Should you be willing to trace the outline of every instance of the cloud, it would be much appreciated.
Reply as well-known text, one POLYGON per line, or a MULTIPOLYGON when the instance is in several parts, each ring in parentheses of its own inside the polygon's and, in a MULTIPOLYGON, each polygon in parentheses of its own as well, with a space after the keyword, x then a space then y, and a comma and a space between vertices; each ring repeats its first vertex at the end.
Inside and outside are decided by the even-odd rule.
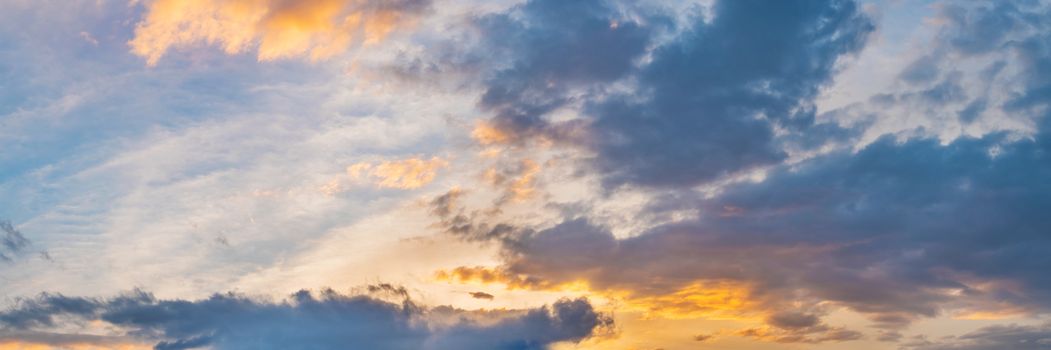
POLYGON ((23 236, 9 221, 0 220, 0 230, 3 234, 0 238, 0 261, 11 261, 14 255, 20 254, 30 245, 30 241, 23 236))
POLYGON ((532 137, 573 138, 576 132, 571 125, 553 127, 543 118, 546 114, 570 102, 574 90, 615 81, 630 73, 634 67, 634 62, 644 53, 652 30, 619 11, 616 4, 605 0, 566 1, 550 0, 531 0, 506 12, 484 16, 476 20, 475 24, 481 32, 483 44, 478 49, 487 52, 497 69, 482 78, 485 90, 479 101, 480 108, 493 114, 492 119, 478 125, 473 134, 482 143, 521 143, 532 137))
POLYGON ((890 88, 861 102, 828 112, 823 117, 857 129, 863 133, 858 146, 874 141, 884 134, 893 133, 903 137, 934 136, 947 143, 960 136, 979 137, 986 134, 1004 131, 1021 134, 1033 134, 1034 116, 1041 115, 1038 110, 1046 99, 1046 77, 1049 71, 1045 66, 1049 26, 1044 22, 1031 19, 1049 15, 1048 7, 1042 3, 971 2, 966 3, 947 3, 935 7, 935 12, 928 20, 933 24, 931 38, 912 58, 903 62, 904 68, 897 75, 890 88))
POLYGON ((715 338, 715 335, 709 334, 698 334, 700 335, 695 335, 693 338, 694 341, 701 342, 706 342, 711 340, 715 338))
MULTIPOLYGON (((902 327, 918 317, 931 317, 949 310, 993 311, 1005 307, 1002 302, 1045 310, 1051 309, 1051 281, 1047 277, 1043 250, 1051 244, 1044 234, 1051 224, 1039 209, 1051 205, 1051 190, 1044 181, 1051 173, 1051 136, 1042 133, 1036 140, 1005 143, 1002 136, 993 135, 982 139, 961 139, 944 147, 934 140, 917 140, 901 143, 885 138, 856 153, 842 152, 772 171, 762 183, 746 183, 728 187, 720 197, 696 202, 703 214, 696 220, 663 225, 629 238, 616 238, 609 230, 577 218, 543 230, 509 229, 498 232, 484 230, 467 236, 504 242, 504 264, 495 270, 459 269, 450 272, 453 279, 491 281, 518 287, 548 289, 584 280, 591 291, 630 291, 629 300, 665 302, 651 304, 653 309, 714 310, 731 299, 687 298, 712 292, 705 288, 689 290, 696 283, 711 286, 711 290, 726 290, 725 281, 740 285, 744 290, 735 294, 746 302, 732 305, 736 312, 758 314, 829 302, 868 315, 881 327, 902 327), (721 215, 727 207, 736 208, 733 215, 721 215), (659 297, 676 295, 675 302, 659 297)), ((810 314, 774 314, 767 323, 780 328, 807 328, 818 320, 810 314)))
POLYGON ((86 334, 71 334, 27 331, 14 331, 0 330, 0 350, 42 350, 53 349, 76 350, 143 350, 152 348, 145 344, 130 342, 125 338, 117 336, 105 336, 86 334))
POLYGON ((912 350, 997 350, 1002 349, 1025 350, 1042 350, 1051 349, 1051 325, 1047 324, 1032 326, 1015 325, 999 325, 984 327, 968 334, 939 341, 932 341, 921 339, 904 344, 903 349, 912 350))
POLYGON ((494 296, 491 294, 483 292, 470 292, 471 297, 477 299, 489 300, 493 300, 494 296))
MULTIPOLYGON (((748 334, 766 340, 810 342, 856 340, 862 334, 821 321, 829 308, 843 308, 866 315, 885 340, 898 339, 894 332, 923 317, 1016 314, 1020 309, 1037 313, 1051 310, 1051 280, 1047 276, 1050 221, 1043 211, 1051 205, 1051 113, 1051 99, 1041 98, 1051 90, 1051 30, 1044 22, 1023 20, 1047 15, 1047 6, 981 5, 966 9, 965 19, 1004 15, 1004 33, 987 37, 993 44, 954 41, 953 34, 967 31, 950 26, 937 37, 960 51, 937 59, 967 59, 976 54, 987 59, 975 70, 931 73, 935 78, 914 79, 916 90, 873 99, 879 104, 909 99, 936 109, 987 97, 987 108, 1034 124, 1028 135, 993 129, 977 136, 964 135, 944 141, 924 134, 884 135, 857 147, 837 148, 796 162, 782 163, 777 156, 759 180, 724 183, 713 193, 692 193, 686 190, 715 169, 742 168, 714 165, 705 169, 690 168, 705 161, 700 153, 677 159, 672 142, 706 142, 704 137, 674 136, 683 127, 668 115, 653 115, 648 124, 624 124, 625 130, 649 130, 654 146, 623 150, 646 167, 615 164, 600 174, 608 180, 667 186, 680 192, 674 196, 656 197, 639 212, 687 208, 698 216, 661 225, 629 237, 616 237, 610 228, 579 214, 540 226, 474 215, 468 210, 444 210, 440 227, 465 239, 499 242, 503 248, 499 267, 460 267, 438 273, 446 280, 494 282, 514 288, 555 289, 579 285, 595 293, 615 295, 662 315, 725 316, 719 302, 741 316, 764 316, 767 326, 748 334), (962 90, 965 80, 1002 75, 999 89, 962 90), (1009 48, 1011 57, 1000 56, 996 48, 1009 48), (651 163, 667 157, 669 167, 651 163)), ((829 40, 809 40, 783 55, 760 55, 749 69, 717 71, 697 62, 720 63, 736 44, 748 49, 755 43, 721 42, 717 34, 753 30, 728 21, 749 2, 717 3, 713 21, 702 25, 696 34, 709 40, 655 55, 652 67, 661 67, 663 53, 683 60, 666 70, 668 95, 675 96, 672 87, 689 87, 690 67, 724 86, 712 84, 712 103, 738 92, 736 74, 784 86, 770 91, 739 86, 746 105, 780 112, 784 118, 828 79, 837 56, 855 49, 869 29, 864 21, 840 29, 835 23, 859 16, 851 3, 834 2, 818 11, 787 10, 769 25, 787 25, 789 38, 816 29, 829 40), (764 65, 795 55, 815 58, 774 71, 764 65), (785 82, 761 72, 799 74, 785 82), (685 55, 691 52, 718 51, 716 57, 685 55)), ((730 152, 712 152, 735 162, 746 160, 753 147, 743 145, 730 152)), ((684 100, 707 101, 706 84, 698 90, 683 89, 678 93, 684 100)), ((752 135, 733 138, 773 146, 773 141, 752 135)), ((615 110, 631 118, 641 114, 624 106, 615 110)), ((607 140, 631 140, 630 135, 615 135, 607 140)), ((894 111, 874 112, 880 118, 893 116, 894 111)), ((791 118, 773 120, 790 128, 791 118)))
POLYGON ((677 40, 654 51, 652 62, 641 68, 638 78, 640 85, 634 94, 646 96, 641 100, 617 94, 589 105, 586 111, 594 117, 592 149, 598 153, 594 163, 610 185, 629 184, 662 187, 691 186, 736 172, 779 163, 787 156, 774 135, 776 129, 805 133, 813 123, 814 107, 812 101, 822 87, 830 81, 840 57, 858 51, 874 27, 853 1, 784 2, 740 1, 722 1, 715 3, 711 22, 699 21, 677 40))
POLYGON ((430 7, 430 0, 375 1, 371 0, 324 0, 307 2, 280 0, 154 0, 147 3, 147 14, 137 25, 134 38, 129 42, 132 53, 146 58, 148 65, 155 65, 169 49, 184 48, 199 44, 218 45, 228 54, 236 54, 255 48, 260 61, 306 56, 313 60, 325 59, 344 52, 355 45, 377 43, 395 30, 412 24, 430 7))
POLYGON ((523 159, 510 165, 505 165, 499 164, 485 170, 482 176, 485 181, 491 185, 501 190, 502 193, 497 202, 505 202, 513 200, 518 201, 528 200, 536 195, 536 178, 541 170, 541 165, 530 159, 523 159))
POLYGON ((737 335, 754 338, 759 340, 776 342, 781 343, 809 343, 813 344, 831 342, 840 342, 857 340, 862 338, 863 334, 857 331, 847 329, 840 327, 830 327, 822 324, 817 326, 795 329, 781 329, 772 327, 758 328, 752 328, 739 331, 737 335))
MULTIPOLYGON (((148 293, 137 291, 107 299, 69 297, 47 293, 32 299, 24 299, 13 308, 0 312, 0 322, 8 339, 36 343, 59 344, 74 339, 96 339, 82 334, 43 333, 35 330, 55 328, 62 319, 109 324, 125 333, 125 341, 155 342, 154 349, 167 350, 207 347, 215 349, 284 349, 301 347, 306 344, 315 349, 342 349, 349 345, 374 349, 544 349, 557 342, 577 342, 612 324, 608 317, 594 311, 590 303, 584 299, 564 300, 536 309, 504 312, 499 318, 485 322, 476 321, 471 312, 446 307, 436 311, 417 305, 406 297, 398 303, 367 295, 344 295, 331 290, 315 293, 302 291, 281 302, 264 301, 235 294, 217 294, 202 300, 161 300, 148 293), (429 319, 432 311, 437 316, 451 317, 457 321, 444 323, 429 319)), ((370 292, 390 292, 399 297, 404 297, 404 289, 388 285, 370 287, 370 292)), ((104 340, 117 339, 119 335, 104 340)))
POLYGON ((351 179, 356 180, 368 179, 374 182, 376 186, 383 188, 408 189, 416 189, 428 184, 434 180, 439 170, 448 166, 448 162, 438 157, 432 157, 431 159, 411 158, 401 160, 385 161, 375 163, 371 162, 356 163, 347 167, 347 172, 351 179))
POLYGON ((486 82, 479 106, 495 115, 475 128, 474 135, 482 144, 505 143, 518 145, 535 138, 572 145, 594 153, 590 163, 611 187, 626 184, 660 187, 691 186, 733 173, 778 163, 787 157, 774 131, 805 132, 814 122, 813 98, 831 79, 840 57, 859 51, 874 26, 852 1, 784 2, 721 1, 714 4, 711 21, 697 18, 671 40, 657 42, 654 38, 671 21, 664 16, 632 13, 624 19, 614 1, 561 2, 533 0, 507 14, 491 16, 481 21, 492 44, 483 48, 506 54, 509 58, 486 82), (556 121, 550 116, 565 107, 580 117, 556 121))

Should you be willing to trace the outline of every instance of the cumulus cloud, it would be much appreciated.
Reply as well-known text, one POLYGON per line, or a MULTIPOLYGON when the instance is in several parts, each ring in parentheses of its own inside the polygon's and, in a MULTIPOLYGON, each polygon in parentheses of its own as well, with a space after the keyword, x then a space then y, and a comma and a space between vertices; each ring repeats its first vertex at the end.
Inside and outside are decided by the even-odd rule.
MULTIPOLYGON (((281 302, 266 301, 235 294, 217 294, 202 300, 163 300, 141 290, 106 299, 71 297, 55 294, 44 294, 36 298, 21 300, 17 305, 0 313, 0 331, 6 339, 31 343, 56 345, 80 340, 111 341, 115 339, 155 343, 155 350, 190 349, 204 347, 215 349, 283 349, 307 347, 314 349, 342 349, 348 346, 376 349, 544 349, 557 342, 576 342, 612 325, 612 319, 595 311, 585 299, 560 300, 552 305, 530 310, 504 311, 496 320, 473 317, 472 312, 445 307, 433 311, 404 298, 400 301, 390 301, 370 295, 344 295, 329 289, 316 293, 302 291, 281 302), (38 330, 61 329, 70 321, 108 324, 121 332, 112 336, 100 337, 75 333, 46 333, 38 330), (431 313, 454 322, 440 322, 431 319, 431 313)), ((370 287, 369 292, 404 297, 404 290, 387 284, 370 287)))
MULTIPOLYGON (((789 128, 812 125, 806 102, 829 77, 836 58, 857 48, 869 28, 849 2, 832 2, 818 10, 811 8, 770 22, 792 28, 787 37, 812 33, 783 55, 759 55, 749 70, 714 69, 696 62, 720 63, 738 45, 747 49, 753 43, 721 42, 718 33, 747 37, 749 28, 724 22, 749 2, 717 3, 712 23, 703 23, 694 35, 707 40, 666 52, 655 50, 653 64, 641 71, 668 77, 654 86, 653 101, 666 101, 677 108, 711 107, 716 116, 739 116, 738 112, 767 114, 760 119, 731 119, 711 132, 734 136, 732 125, 755 125, 760 132, 732 138, 743 142, 731 150, 711 152, 738 163, 714 163, 695 169, 708 155, 686 146, 706 144, 708 138, 675 133, 719 119, 689 119, 686 128, 670 115, 653 114, 641 124, 623 123, 624 133, 605 138, 626 146, 621 152, 599 152, 598 159, 621 159, 602 169, 607 181, 670 186, 681 191, 716 174, 757 164, 772 164, 760 180, 723 184, 715 194, 659 197, 641 211, 689 207, 697 217, 654 227, 632 237, 618 238, 611 229, 586 217, 568 217, 544 228, 495 220, 446 209, 442 227, 467 239, 501 242, 503 264, 493 267, 465 267, 439 272, 440 279, 500 283, 513 288, 555 289, 583 283, 590 291, 619 296, 634 304, 665 315, 726 315, 720 305, 732 304, 731 313, 765 317, 766 326, 738 333, 766 340, 792 342, 846 341, 862 338, 862 333, 823 322, 829 308, 845 308, 865 315, 880 332, 878 340, 899 341, 900 330, 919 318, 949 314, 964 318, 1051 310, 1051 279, 1047 278, 1050 222, 1043 211, 1051 205, 1051 117, 1047 94, 1051 85, 1051 54, 1046 23, 1026 20, 1047 15, 1048 8, 1034 5, 979 5, 960 10, 961 19, 939 34, 937 49, 959 51, 909 65, 899 77, 918 89, 893 96, 875 96, 873 104, 917 100, 934 109, 986 99, 986 108, 1033 124, 1027 136, 995 129, 976 136, 965 135, 945 141, 923 134, 885 135, 857 148, 837 149, 794 163, 782 163, 773 142, 771 124, 789 128), (983 58, 988 62, 970 71, 940 72, 941 60, 983 58), (1001 89, 963 90, 964 80, 994 76, 1001 89), (981 22, 1001 25, 994 32, 959 40, 954 36, 981 22), (711 79, 690 86, 690 68, 711 79), (758 81, 780 87, 768 91, 753 84, 758 81), (631 137, 649 135, 652 147, 631 137), (1010 49, 1006 58, 995 50, 1010 49)), ((630 121, 646 112, 623 103, 615 110, 630 121)), ((598 118, 594 130, 602 130, 604 121, 598 118)), ((660 109, 650 100, 639 105, 660 109)), ((739 14, 763 13, 756 9, 739 14)))
POLYGON ((813 125, 815 95, 830 81, 840 57, 859 51, 873 26, 852 1, 782 2, 720 1, 713 6, 711 21, 697 18, 672 41, 658 45, 654 38, 670 20, 664 16, 632 14, 622 19, 617 2, 601 1, 564 2, 533 0, 507 14, 488 17, 482 23, 493 43, 485 48, 507 53, 508 61, 487 80, 480 105, 495 116, 477 126, 473 134, 482 144, 501 143, 519 144, 532 138, 571 144, 596 153, 590 164, 612 185, 630 184, 661 187, 693 185, 735 172, 778 163, 787 156, 775 136, 775 130, 804 131, 813 125), (549 115, 566 106, 582 106, 575 111, 582 117, 556 122, 549 115))
POLYGON ((409 25, 418 19, 430 6, 430 0, 402 0, 392 1, 346 0, 295 1, 277 0, 154 0, 147 3, 147 14, 137 25, 134 38, 129 42, 132 52, 145 58, 149 65, 155 65, 168 50, 203 44, 220 46, 228 55, 255 49, 260 61, 295 57, 308 57, 313 60, 328 58, 346 51, 355 45, 375 43, 383 39, 393 31, 409 25))

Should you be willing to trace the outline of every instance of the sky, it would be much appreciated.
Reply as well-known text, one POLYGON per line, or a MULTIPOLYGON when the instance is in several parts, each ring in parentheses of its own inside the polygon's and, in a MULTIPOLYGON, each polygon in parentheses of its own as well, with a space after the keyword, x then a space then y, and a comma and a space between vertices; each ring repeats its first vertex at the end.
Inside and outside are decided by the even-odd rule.
POLYGON ((0 350, 188 349, 667 350, 676 349, 1051 350, 1051 60, 1051 1, 789 0, 0 0, 0 350))

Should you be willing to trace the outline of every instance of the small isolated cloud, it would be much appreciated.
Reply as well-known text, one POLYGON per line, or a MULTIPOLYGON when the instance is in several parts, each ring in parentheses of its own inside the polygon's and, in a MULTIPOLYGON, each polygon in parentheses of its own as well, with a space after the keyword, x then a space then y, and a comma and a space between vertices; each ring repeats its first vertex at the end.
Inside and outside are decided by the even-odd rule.
POLYGON ((14 255, 19 254, 25 250, 30 245, 30 241, 23 236, 9 221, 4 221, 0 220, 0 231, 2 231, 2 236, 0 236, 0 261, 11 261, 14 255))
POLYGON ((698 334, 700 335, 695 335, 693 338, 694 341, 701 342, 706 342, 711 340, 715 338, 715 335, 711 334, 698 334))
POLYGON ((406 189, 415 189, 430 183, 435 179, 439 170, 448 166, 448 162, 438 157, 433 157, 429 159, 413 158, 400 160, 376 162, 363 162, 354 164, 348 167, 347 172, 352 180, 367 180, 374 182, 376 186, 383 188, 406 189))
POLYGON ((432 309, 415 304, 405 296, 403 288, 387 285, 369 286, 370 295, 346 295, 330 290, 314 293, 303 291, 293 294, 288 300, 276 302, 256 299, 236 294, 217 294, 202 300, 162 300, 140 290, 108 299, 72 297, 55 294, 43 294, 37 298, 20 300, 13 308, 0 312, 0 342, 65 346, 71 343, 118 344, 152 343, 155 350, 193 349, 205 347, 218 350, 235 349, 295 349, 309 344, 310 349, 344 349, 352 345, 356 348, 384 350, 391 349, 545 349, 557 342, 578 342, 613 324, 610 318, 595 311, 586 299, 562 300, 551 305, 533 309, 506 311, 493 321, 491 312, 480 318, 471 312, 447 307, 432 309), (96 336, 77 333, 60 333, 71 319, 74 325, 106 325, 114 335, 96 336), (457 320, 450 323, 431 319, 436 317, 457 320), (392 297, 401 297, 401 301, 386 301, 392 297))
POLYGON ((477 299, 492 300, 494 299, 494 296, 491 294, 483 292, 470 292, 470 294, 473 298, 477 299))
POLYGON ((313 60, 325 59, 346 51, 355 45, 377 43, 397 29, 414 23, 430 6, 430 0, 402 0, 388 1, 366 0, 327 0, 305 1, 262 0, 156 0, 148 3, 146 16, 137 24, 134 37, 129 43, 134 54, 144 57, 149 65, 155 65, 168 50, 202 44, 221 46, 227 54, 237 54, 254 48, 260 61, 297 57, 307 57, 313 60))
POLYGON ((90 43, 94 46, 98 46, 99 45, 99 41, 90 33, 85 31, 80 31, 82 32, 79 32, 80 37, 86 42, 90 43))

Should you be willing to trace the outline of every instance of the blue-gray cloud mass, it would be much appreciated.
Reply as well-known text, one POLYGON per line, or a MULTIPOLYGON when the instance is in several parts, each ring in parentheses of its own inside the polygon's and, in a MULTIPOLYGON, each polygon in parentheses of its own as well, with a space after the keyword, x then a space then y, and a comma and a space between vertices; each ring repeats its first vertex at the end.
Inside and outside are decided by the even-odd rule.
MULTIPOLYGON (((635 72, 640 90, 631 96, 613 95, 589 102, 584 110, 592 120, 594 168, 607 185, 637 184, 680 191, 656 199, 643 211, 691 210, 698 218, 662 224, 629 238, 616 238, 610 229, 581 216, 544 229, 490 222, 449 209, 439 213, 448 231, 471 240, 497 240, 504 248, 502 272, 520 283, 542 286, 584 279, 598 290, 630 290, 642 295, 668 295, 699 281, 733 281, 749 286, 752 299, 774 314, 766 320, 770 326, 788 330, 819 326, 820 303, 831 303, 866 315, 889 342, 902 339, 898 331, 919 318, 970 312, 1051 312, 1051 215, 1051 39, 1050 7, 1036 2, 947 5, 940 10, 947 23, 935 34, 936 43, 898 74, 901 90, 871 98, 874 118, 892 117, 881 109, 922 107, 932 111, 962 105, 958 118, 968 125, 987 113, 1002 113, 1033 125, 1028 134, 995 130, 977 136, 961 135, 947 142, 926 134, 885 135, 857 148, 842 148, 786 164, 783 139, 774 135, 775 127, 790 135, 820 132, 805 139, 856 139, 861 132, 830 124, 815 124, 812 100, 833 75, 838 57, 860 50, 873 26, 852 2, 771 2, 725 1, 715 4, 711 22, 700 22, 671 44, 653 50, 653 59, 635 72), (689 195, 689 187, 759 165, 768 167, 761 181, 744 181, 726 185, 714 196, 689 195), (947 68, 964 59, 983 59, 986 63, 970 71, 947 68), (1013 85, 974 89, 963 86, 965 81, 1013 85), (1011 91, 993 103, 1002 90, 1011 91)), ((928 347, 934 349, 986 349, 987 340, 975 340, 928 347)), ((1047 344, 1028 342, 1029 349, 1047 344)))
MULTIPOLYGON (((365 295, 344 295, 329 289, 316 293, 300 291, 283 302, 259 300, 233 293, 217 294, 202 300, 163 300, 140 290, 107 299, 72 297, 55 294, 43 294, 35 298, 21 300, 17 305, 0 313, 0 337, 17 340, 29 335, 25 340, 37 343, 61 343, 75 334, 41 333, 55 328, 60 320, 100 321, 123 329, 128 340, 155 342, 155 350, 176 350, 201 348, 224 349, 335 349, 358 348, 384 350, 406 349, 472 349, 541 350, 557 342, 582 340, 612 325, 611 318, 595 311, 586 299, 562 300, 548 306, 529 310, 509 311, 497 320, 483 323, 471 321, 471 312, 444 307, 439 313, 456 321, 444 324, 427 319, 432 310, 416 304, 407 298, 399 302, 392 302, 365 295)), ((381 284, 369 289, 404 297, 404 290, 381 284)))

